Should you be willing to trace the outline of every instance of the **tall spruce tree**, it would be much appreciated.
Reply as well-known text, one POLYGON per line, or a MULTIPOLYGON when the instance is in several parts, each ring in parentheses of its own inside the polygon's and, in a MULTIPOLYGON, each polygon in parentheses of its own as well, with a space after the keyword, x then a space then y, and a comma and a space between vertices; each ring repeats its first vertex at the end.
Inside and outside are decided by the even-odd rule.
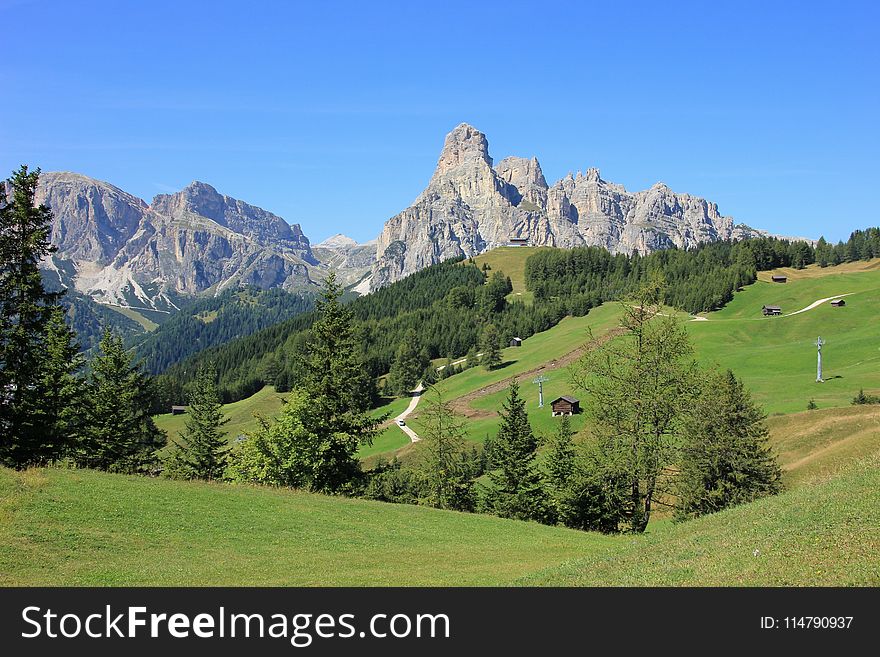
POLYGON ((76 453, 77 462, 84 466, 113 471, 130 473, 144 470, 155 462, 155 451, 165 444, 165 435, 155 425, 150 414, 151 382, 125 349, 122 339, 107 329, 99 345, 101 353, 93 359, 89 381, 85 432, 76 453))
POLYGON ((39 420, 46 391, 41 384, 42 363, 46 345, 46 326, 60 295, 44 290, 39 262, 55 250, 49 242, 52 216, 50 209, 44 205, 36 205, 35 196, 40 171, 21 166, 0 188, 0 462, 17 468, 47 461, 58 454, 63 446, 52 444, 39 420), (7 184, 12 196, 7 196, 7 184))
POLYGON ((481 363, 486 370, 492 370, 498 367, 502 363, 499 334, 494 324, 487 324, 483 330, 480 343, 482 353, 481 358, 481 363))
POLYGON ((200 368, 188 399, 188 415, 185 426, 165 463, 165 474, 173 478, 214 480, 222 478, 225 470, 229 448, 226 439, 226 433, 222 427, 230 420, 224 415, 218 387, 216 371, 211 365, 200 368))
POLYGON ((780 468, 768 443, 768 432, 763 411, 753 402, 748 391, 732 372, 728 371, 711 375, 705 383, 697 403, 684 424, 684 442, 682 447, 677 480, 677 499, 675 517, 680 520, 703 515, 780 492, 782 488, 780 468))
POLYGON ((37 405, 36 422, 42 429, 44 438, 41 450, 44 459, 48 460, 65 456, 73 450, 81 438, 84 427, 83 422, 85 383, 80 373, 86 360, 81 353, 74 333, 66 324, 64 308, 54 305, 47 323, 43 354, 39 367, 39 377, 37 387, 44 394, 37 405))
POLYGON ((420 351, 417 336, 415 329, 408 329, 398 349, 389 373, 389 385, 394 393, 398 395, 405 395, 415 387, 430 361, 424 357, 420 351))
POLYGON ((552 523, 553 514, 542 486, 542 477, 536 466, 535 460, 538 443, 529 423, 524 400, 520 396, 518 383, 514 379, 509 386, 507 398, 503 406, 499 431, 492 443, 491 459, 493 468, 489 475, 491 485, 486 495, 487 510, 503 517, 552 523))
POLYGON ((320 299, 316 304, 317 318, 311 328, 305 352, 300 358, 300 385, 310 400, 309 406, 303 410, 302 423, 308 433, 318 437, 322 445, 318 451, 321 461, 310 484, 313 490, 335 493, 346 490, 360 471, 360 465, 356 455, 359 445, 371 443, 383 418, 373 418, 369 412, 375 383, 365 364, 352 312, 340 302, 342 291, 336 281, 335 274, 330 272, 320 299))

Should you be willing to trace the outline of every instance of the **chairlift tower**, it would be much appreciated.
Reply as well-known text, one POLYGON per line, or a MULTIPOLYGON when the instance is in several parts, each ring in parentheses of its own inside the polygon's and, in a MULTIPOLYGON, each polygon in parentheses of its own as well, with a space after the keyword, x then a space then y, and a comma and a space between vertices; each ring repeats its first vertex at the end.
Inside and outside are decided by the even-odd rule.
POLYGON ((817 377, 816 382, 824 382, 822 370, 822 347, 826 342, 819 336, 816 343, 817 349, 817 377))
POLYGON ((537 384, 539 388, 539 408, 543 408, 544 406, 543 387, 543 383, 549 381, 549 378, 544 376, 545 375, 541 375, 532 382, 537 384))

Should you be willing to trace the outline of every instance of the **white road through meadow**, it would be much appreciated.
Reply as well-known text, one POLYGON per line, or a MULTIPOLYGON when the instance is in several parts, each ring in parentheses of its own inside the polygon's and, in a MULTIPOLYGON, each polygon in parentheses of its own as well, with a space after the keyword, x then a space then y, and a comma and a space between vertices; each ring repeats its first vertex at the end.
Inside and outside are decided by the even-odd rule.
MULTIPOLYGON (((796 311, 782 315, 782 317, 788 317, 800 314, 806 312, 834 299, 839 299, 856 293, 845 293, 817 300, 806 307, 796 311)), ((695 316, 689 321, 729 321, 727 320, 710 320, 709 318, 702 316, 695 316)), ((766 319, 764 318, 752 318, 755 319, 766 319)))

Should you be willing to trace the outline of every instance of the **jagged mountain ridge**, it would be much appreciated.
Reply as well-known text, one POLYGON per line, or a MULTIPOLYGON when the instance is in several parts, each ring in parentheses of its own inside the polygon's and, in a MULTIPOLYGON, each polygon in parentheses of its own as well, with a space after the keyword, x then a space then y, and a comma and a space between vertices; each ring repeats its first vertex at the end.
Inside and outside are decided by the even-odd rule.
POLYGON ((586 174, 569 175, 550 186, 546 181, 537 158, 506 157, 493 167, 485 134, 463 122, 447 136, 432 178, 413 204, 387 221, 378 240, 377 260, 373 268, 371 285, 373 290, 435 263, 453 257, 469 257, 510 242, 511 238, 527 238, 530 244, 566 247, 589 245, 601 246, 614 253, 638 251, 643 254, 669 247, 689 248, 703 242, 765 234, 720 214, 716 204, 687 194, 676 194, 661 182, 647 190, 631 193, 621 186, 603 180, 597 168, 588 169, 586 174))
MULTIPOLYGON (((177 193, 157 195, 150 205, 110 184, 75 173, 53 172, 41 174, 36 200, 53 209, 52 241, 59 251, 44 263, 46 269, 56 274, 62 283, 103 303, 162 310, 173 310, 179 297, 220 292, 231 286, 252 285, 262 289, 278 287, 289 290, 309 289, 324 278, 329 268, 313 254, 309 241, 298 224, 290 224, 271 212, 222 194, 206 183, 194 182, 177 193)), ((363 265, 356 275, 363 277, 363 265)))

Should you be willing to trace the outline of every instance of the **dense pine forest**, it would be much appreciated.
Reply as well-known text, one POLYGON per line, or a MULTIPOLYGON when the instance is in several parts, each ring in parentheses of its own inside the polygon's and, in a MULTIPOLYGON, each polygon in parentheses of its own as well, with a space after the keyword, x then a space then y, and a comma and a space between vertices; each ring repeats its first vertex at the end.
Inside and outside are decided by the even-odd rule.
MULTIPOLYGON (((601 303, 626 297, 657 272, 666 280, 664 303, 692 313, 718 309, 728 302, 736 290, 755 281, 757 271, 787 266, 799 268, 814 263, 824 266, 880 256, 880 228, 854 232, 847 242, 830 245, 822 238, 815 244, 769 237, 737 242, 716 242, 688 251, 668 249, 645 256, 614 254, 598 247, 538 251, 526 261, 526 285, 534 296, 533 304, 509 300, 510 283, 501 272, 484 272, 470 262, 448 261, 426 269, 367 296, 348 303, 357 324, 365 362, 374 377, 387 373, 401 344, 414 332, 422 359, 464 356, 468 351, 479 346, 484 327, 493 325, 503 345, 514 336, 525 338, 554 326, 566 315, 582 316, 601 303)), ((201 364, 210 362, 218 370, 224 402, 242 399, 269 383, 284 391, 298 383, 297 356, 304 348, 314 313, 305 313, 247 337, 199 352, 167 370, 162 379, 167 398, 162 403, 182 394, 181 386, 189 382, 201 364)))
POLYGON ((197 299, 183 307, 148 335, 141 337, 135 341, 135 352, 149 372, 157 374, 183 359, 201 350, 247 336, 313 308, 314 298, 312 294, 295 294, 279 289, 262 290, 252 287, 227 290, 217 296, 197 299))

